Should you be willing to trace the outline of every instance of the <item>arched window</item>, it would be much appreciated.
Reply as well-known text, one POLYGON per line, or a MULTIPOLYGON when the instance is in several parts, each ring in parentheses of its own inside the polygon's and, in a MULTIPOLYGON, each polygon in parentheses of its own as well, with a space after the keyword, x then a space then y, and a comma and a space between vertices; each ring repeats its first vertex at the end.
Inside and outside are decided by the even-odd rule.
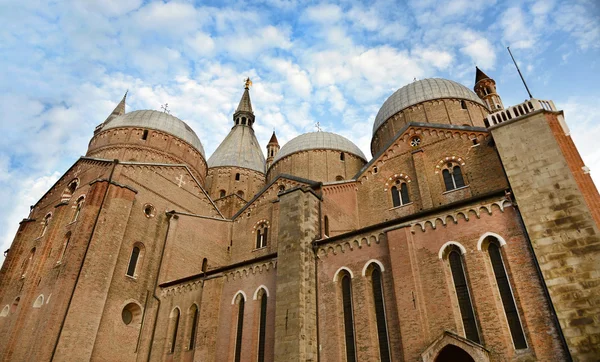
POLYGON ((466 102, 463 100, 460 101, 461 107, 461 108, 466 110, 467 108, 466 102))
POLYGON ((285 191, 285 187, 284 185, 280 185, 278 189, 279 194, 280 193, 284 191, 285 191))
POLYGON ((325 215, 324 218, 324 236, 329 236, 329 220, 327 215, 325 215))
POLYGON ((448 258, 451 272, 457 297, 463 324, 465 331, 466 338, 475 342, 480 343, 473 306, 471 300, 469 288, 463 266, 462 256, 459 249, 453 247, 449 253, 448 258))
POLYGON ((466 186, 464 180, 460 166, 450 163, 448 163, 442 172, 443 177, 446 191, 449 191, 466 186))
POLYGON ((206 273, 208 265, 208 263, 207 258, 203 258, 201 269, 203 273, 206 273))
POLYGON ((391 188, 393 207, 401 206, 410 203, 410 198, 409 196, 407 183, 400 180, 396 180, 396 184, 391 188))
POLYGON ((244 192, 242 190, 238 190, 240 191, 237 191, 237 195, 241 198, 243 199, 244 197, 244 192))
POLYGON ((78 218, 80 213, 83 206, 84 201, 85 197, 84 196, 80 196, 77 200, 74 214, 73 215, 72 222, 75 222, 78 218))
POLYGON ((344 329, 346 353, 346 358, 347 362, 356 362, 356 355, 354 331, 353 309, 352 302, 352 298, 351 277, 349 273, 345 271, 342 271, 341 281, 343 314, 344 322, 344 329))
POLYGON ((498 242, 494 237, 487 248, 499 291, 514 345, 516 349, 523 349, 527 348, 527 345, 522 327, 508 277, 506 272, 498 242))
POLYGON ((258 345, 258 359, 257 357, 258 362, 264 362, 265 358, 265 344, 266 330, 267 308, 267 302, 268 298, 267 294, 264 289, 261 289, 260 293, 260 318, 259 322, 258 345))
POLYGON ((268 226, 267 224, 263 223, 256 229, 256 249, 262 248, 267 246, 268 226))
POLYGON ((131 277, 136 277, 137 267, 139 259, 140 259, 141 249, 139 246, 134 246, 131 253, 129 262, 127 272, 126 274, 131 277))
POLYGON ((189 312, 190 322, 190 328, 189 337, 188 350, 192 350, 195 348, 195 344, 197 332, 198 316, 199 313, 198 308, 196 304, 193 304, 190 308, 189 312))
POLYGON ((44 298, 43 294, 40 294, 36 299, 33 305, 33 308, 41 308, 43 306, 44 302, 44 298))
POLYGON ((67 248, 70 241, 71 236, 71 232, 69 231, 65 236, 61 251, 57 260, 57 264, 63 263, 62 262, 66 253, 67 248))
POLYGON ((13 302, 10 308, 10 312, 13 313, 15 313, 18 307, 20 301, 20 297, 16 297, 13 302))
POLYGON ((336 177, 336 181, 342 181, 344 180, 343 176, 339 175, 337 176, 336 177))
POLYGON ((375 313, 377 328, 379 346, 380 358, 380 362, 389 362, 391 359, 389 346, 388 333, 386 318, 383 290, 382 277, 382 271, 377 263, 372 263, 368 266, 371 270, 371 280, 375 313))
POLYGON ((148 134, 148 130, 144 130, 142 134, 142 138, 140 139, 144 140, 147 140, 148 134))
POLYGON ((236 338, 235 345, 234 362, 240 362, 241 360, 242 336, 243 328, 244 310, 245 298, 240 292, 236 298, 238 306, 237 314, 237 319, 236 338))
POLYGON ((242 117, 242 125, 246 125, 246 117, 242 117))
POLYGON ((169 351, 169 353, 174 353, 175 351, 177 339, 178 330, 179 326, 180 312, 178 308, 175 308, 171 313, 170 320, 171 328, 169 351))
POLYGON ((41 232, 39 236, 40 237, 44 236, 47 230, 52 216, 51 213, 48 213, 45 217, 43 222, 41 232))
POLYGON ((80 181, 76 178, 69 183, 67 187, 63 192, 62 196, 61 197, 61 201, 65 202, 69 200, 70 199, 77 188, 80 181))
POLYGON ((221 198, 226 196, 226 191, 222 189, 222 190, 219 191, 219 197, 221 198))
POLYGON ((240 180, 240 173, 236 173, 235 176, 235 180, 238 181, 240 180))
POLYGON ((27 274, 33 263, 34 255, 35 257, 36 247, 32 248, 27 259, 24 260, 22 267, 22 276, 20 277, 24 278, 27 274))

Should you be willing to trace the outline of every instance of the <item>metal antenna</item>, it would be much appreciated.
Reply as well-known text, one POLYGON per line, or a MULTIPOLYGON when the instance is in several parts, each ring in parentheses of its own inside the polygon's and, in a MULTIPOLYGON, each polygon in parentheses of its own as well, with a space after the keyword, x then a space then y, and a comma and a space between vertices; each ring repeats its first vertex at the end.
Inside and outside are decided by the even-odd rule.
POLYGON ((530 98, 531 100, 533 97, 529 89, 521 72, 511 52, 509 47, 507 47, 507 49, 515 65, 525 87, 527 91, 530 98))

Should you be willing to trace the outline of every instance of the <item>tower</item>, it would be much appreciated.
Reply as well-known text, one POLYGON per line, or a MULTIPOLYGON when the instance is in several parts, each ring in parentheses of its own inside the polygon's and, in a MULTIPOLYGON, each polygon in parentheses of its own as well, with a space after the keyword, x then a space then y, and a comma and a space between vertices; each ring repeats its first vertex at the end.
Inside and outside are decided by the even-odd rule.
POLYGON ((226 215, 231 216, 249 200, 264 186, 265 176, 265 159, 254 132, 253 127, 255 120, 250 98, 249 89, 252 83, 248 77, 245 82, 244 91, 237 108, 233 115, 234 125, 229 133, 208 160, 209 167, 206 186, 210 195, 217 203, 219 207, 226 215))
POLYGON ((494 80, 488 76, 476 66, 476 76, 474 90, 479 97, 485 102, 491 112, 499 110, 504 109, 502 101, 496 90, 496 84, 494 80))
POLYGON ((266 168, 268 169, 271 165, 280 148, 276 135, 274 131, 272 136, 269 141, 267 145, 267 151, 266 168))

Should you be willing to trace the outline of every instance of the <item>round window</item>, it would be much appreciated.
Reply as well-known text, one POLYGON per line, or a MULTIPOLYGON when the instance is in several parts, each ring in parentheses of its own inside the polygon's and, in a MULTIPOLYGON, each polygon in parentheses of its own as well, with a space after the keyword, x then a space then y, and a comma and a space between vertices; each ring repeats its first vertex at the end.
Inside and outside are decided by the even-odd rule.
POLYGON ((122 312, 122 319, 124 323, 124 324, 128 325, 132 322, 133 318, 133 313, 128 309, 124 309, 122 312))
POLYGON ((412 147, 416 147, 420 145, 421 143, 421 138, 417 136, 413 138, 412 138, 410 142, 410 143, 412 147))
POLYGON ((123 322, 125 325, 138 324, 141 322, 141 310, 140 306, 136 303, 133 302, 128 304, 123 308, 121 317, 123 322))
POLYGON ((144 205, 143 211, 145 215, 145 216, 149 218, 154 217, 155 213, 155 209, 151 204, 148 204, 144 205))

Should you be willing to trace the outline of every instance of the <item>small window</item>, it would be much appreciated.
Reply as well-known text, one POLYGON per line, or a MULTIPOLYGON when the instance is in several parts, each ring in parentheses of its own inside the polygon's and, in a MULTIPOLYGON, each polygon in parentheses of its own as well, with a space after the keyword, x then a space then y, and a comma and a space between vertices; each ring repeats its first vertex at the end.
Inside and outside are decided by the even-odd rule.
POLYGON ((284 191, 285 191, 285 187, 284 185, 280 185, 278 189, 279 194, 280 193, 284 191))
POLYGON ((203 273, 206 273, 208 267, 208 263, 207 258, 203 258, 201 269, 203 273))
POLYGON ((407 183, 397 180, 396 185, 391 188, 393 207, 401 206, 410 203, 410 199, 408 189, 407 183))
POLYGON ((139 247, 135 246, 132 251, 127 271, 127 275, 131 277, 136 277, 136 270, 141 251, 139 247))
POLYGON ((378 173, 378 168, 376 165, 373 169, 373 173, 376 174, 378 173))
POLYGON ((238 193, 237 194, 240 198, 244 199, 244 192, 240 190, 236 192, 238 193))
POLYGON ((143 140, 147 140, 148 134, 148 130, 144 130, 142 136, 141 140, 142 139, 143 140))
POLYGON ((325 216, 324 217, 324 236, 328 237, 329 235, 329 220, 327 215, 325 216))
POLYGON ((346 153, 342 152, 340 154, 340 159, 341 161, 345 161, 345 154, 346 153))
POLYGON ((235 176, 235 180, 238 181, 240 180, 240 173, 236 173, 235 176))
POLYGON ((80 214, 81 210, 83 206, 84 200, 84 196, 80 196, 82 197, 79 197, 76 203, 75 211, 73 216, 72 221, 73 222, 77 221, 78 218, 80 214))
POLYGON ((188 350, 193 350, 195 347, 196 337, 197 333, 198 315, 199 313, 198 308, 196 304, 193 304, 190 308, 189 314, 190 316, 190 328, 188 350))
POLYGON ((466 102, 463 100, 460 101, 461 107, 462 109, 466 110, 467 108, 466 102))
POLYGON ((448 164, 442 172, 443 177, 446 191, 449 191, 460 188, 465 186, 464 180, 460 166, 451 164, 448 164))
POLYGON ((416 136, 411 139, 410 144, 413 147, 418 147, 421 143, 421 138, 418 136, 416 136))
POLYGON ((143 211, 146 217, 150 218, 155 216, 155 210, 154 206, 150 204, 146 204, 143 211))
POLYGON ((41 237, 45 235, 49 225, 52 216, 50 213, 46 215, 43 222, 42 229, 40 233, 39 237, 41 237))
POLYGON ((246 125, 246 118, 244 117, 242 117, 242 125, 246 125))
POLYGON ((337 176, 336 177, 336 181, 342 181, 344 180, 343 176, 339 175, 337 176))
POLYGON ((34 308, 38 309, 42 307, 44 303, 44 298, 43 294, 40 294, 36 299, 33 305, 33 309, 34 308))
POLYGON ((257 235, 256 236, 256 249, 262 248, 267 246, 268 226, 265 224, 261 224, 256 230, 257 235))
POLYGON ((219 197, 221 198, 226 196, 226 191, 222 189, 222 190, 219 191, 219 197))

